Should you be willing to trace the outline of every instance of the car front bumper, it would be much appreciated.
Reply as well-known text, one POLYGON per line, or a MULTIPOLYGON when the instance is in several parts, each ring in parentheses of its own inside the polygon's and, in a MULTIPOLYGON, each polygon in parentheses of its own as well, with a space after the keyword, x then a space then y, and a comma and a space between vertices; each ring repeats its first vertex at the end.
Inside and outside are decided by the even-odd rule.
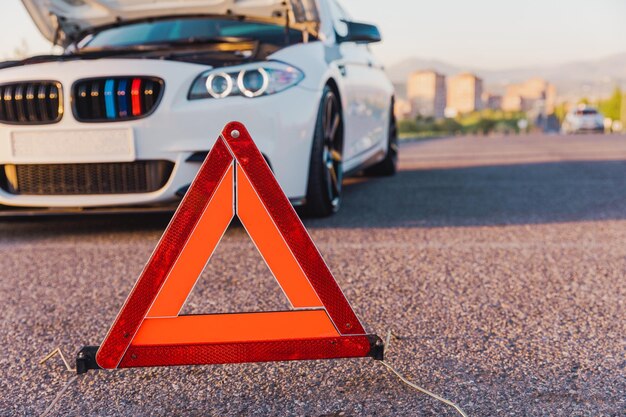
MULTIPOLYGON (((245 124, 258 147, 268 160, 284 191, 293 202, 300 202, 306 194, 311 147, 321 93, 297 86, 275 95, 251 99, 239 97, 219 99, 188 100, 186 96, 190 84, 183 82, 170 82, 166 80, 166 89, 162 100, 155 112, 147 118, 130 121, 106 123, 81 123, 75 120, 71 110, 66 110, 63 118, 58 124, 37 126, 18 126, 0 125, 0 165, 23 164, 24 160, 16 161, 11 148, 12 138, 15 132, 36 132, 44 135, 48 132, 81 131, 86 134, 93 130, 125 129, 132 133, 134 148, 134 161, 169 161, 175 163, 172 172, 164 186, 154 192, 113 194, 50 195, 15 194, 5 188, 0 190, 0 206, 55 208, 80 208, 164 205, 177 202, 197 173, 202 161, 200 157, 209 151, 225 125, 232 121, 239 121, 245 124)), ((71 109, 69 94, 64 97, 66 109, 71 109)), ((63 161, 56 160, 47 162, 62 165, 63 161)), ((92 155, 93 162, 97 161, 98 155, 92 155)), ((37 159, 36 164, 48 163, 37 159)))

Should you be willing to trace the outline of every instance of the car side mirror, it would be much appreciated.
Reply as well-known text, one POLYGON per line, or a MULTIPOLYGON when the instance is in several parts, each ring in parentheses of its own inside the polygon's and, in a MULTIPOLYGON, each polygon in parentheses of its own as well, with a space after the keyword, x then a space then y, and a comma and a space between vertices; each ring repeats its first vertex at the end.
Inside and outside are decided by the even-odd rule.
POLYGON ((337 37, 339 43, 348 42, 365 43, 363 44, 374 43, 382 41, 382 37, 377 26, 370 24, 349 21, 343 20, 346 25, 346 35, 337 37))

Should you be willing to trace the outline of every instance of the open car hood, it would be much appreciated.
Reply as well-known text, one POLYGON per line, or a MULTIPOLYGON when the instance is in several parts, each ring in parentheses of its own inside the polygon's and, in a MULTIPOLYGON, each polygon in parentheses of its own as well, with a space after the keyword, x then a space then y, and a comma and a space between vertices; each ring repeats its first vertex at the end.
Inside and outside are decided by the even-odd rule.
POLYGON ((293 23, 319 22, 315 0, 147 0, 22 0, 34 22, 45 38, 58 45, 65 46, 74 41, 77 35, 96 27, 127 21, 156 17, 185 15, 231 15, 287 22, 287 18, 293 23))

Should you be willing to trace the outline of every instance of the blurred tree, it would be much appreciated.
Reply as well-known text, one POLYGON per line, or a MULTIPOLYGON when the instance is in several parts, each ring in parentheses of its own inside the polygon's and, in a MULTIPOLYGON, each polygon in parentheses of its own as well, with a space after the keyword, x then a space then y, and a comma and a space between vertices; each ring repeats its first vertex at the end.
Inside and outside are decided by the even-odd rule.
POLYGON ((620 88, 616 87, 613 93, 610 98, 606 100, 602 100, 598 102, 598 109, 604 116, 613 120, 621 120, 622 92, 620 88))
POLYGON ((399 132, 405 135, 431 136, 457 134, 461 133, 470 134, 478 134, 487 135, 494 132, 503 134, 514 133, 519 133, 520 128, 518 124, 519 120, 528 118, 523 112, 506 112, 499 110, 488 110, 460 115, 456 118, 435 119, 431 117, 418 116, 413 120, 402 120, 398 122, 399 132))
POLYGON ((568 110, 568 103, 564 102, 560 103, 555 106, 555 115, 559 121, 560 122, 562 122, 565 118, 567 114, 568 110))
POLYGON ((436 124, 437 130, 441 132, 446 132, 456 134, 462 132, 463 127, 457 120, 449 118, 437 120, 436 124))
POLYGON ((413 133, 418 132, 418 128, 417 123, 413 120, 407 119, 403 119, 405 120, 401 120, 397 121, 398 125, 399 132, 404 133, 413 133))

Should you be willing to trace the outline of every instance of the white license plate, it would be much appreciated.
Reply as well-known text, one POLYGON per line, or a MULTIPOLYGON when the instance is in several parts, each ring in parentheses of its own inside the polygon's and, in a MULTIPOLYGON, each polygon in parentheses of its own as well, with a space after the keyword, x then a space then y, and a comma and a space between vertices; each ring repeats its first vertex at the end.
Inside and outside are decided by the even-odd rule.
POLYGON ((49 131, 17 131, 11 132, 11 144, 12 160, 16 163, 85 163, 108 162, 127 162, 135 160, 135 149, 132 129, 100 129, 98 130, 71 130, 49 131))

